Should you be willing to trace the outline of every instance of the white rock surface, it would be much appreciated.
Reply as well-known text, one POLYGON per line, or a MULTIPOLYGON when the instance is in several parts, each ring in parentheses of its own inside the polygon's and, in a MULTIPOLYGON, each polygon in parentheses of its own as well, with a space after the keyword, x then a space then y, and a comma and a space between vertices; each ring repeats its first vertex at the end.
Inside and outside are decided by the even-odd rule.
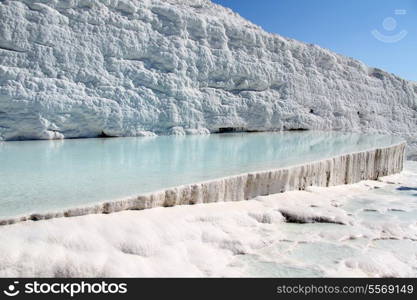
POLYGON ((2 0, 0 4, 0 140, 29 139, 54 139, 105 135, 114 136, 140 136, 146 134, 190 134, 214 132, 229 127, 247 130, 318 129, 376 132, 400 135, 416 141, 417 132, 417 85, 375 68, 371 68, 356 60, 339 55, 325 49, 268 33, 229 10, 206 0, 142 0, 73 0, 69 1, 47 0, 2 0))

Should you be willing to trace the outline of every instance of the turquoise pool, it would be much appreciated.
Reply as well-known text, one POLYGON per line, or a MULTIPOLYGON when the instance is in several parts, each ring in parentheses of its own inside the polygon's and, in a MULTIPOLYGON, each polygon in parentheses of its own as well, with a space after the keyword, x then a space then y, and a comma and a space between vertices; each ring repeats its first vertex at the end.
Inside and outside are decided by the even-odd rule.
POLYGON ((323 132, 306 132, 218 134, 205 136, 170 136, 139 138, 84 139, 55 141, 25 141, 0 143, 0 217, 6 217, 37 212, 51 211, 122 198, 154 191, 170 187, 254 171, 278 168, 322 159, 346 153, 387 146, 401 142, 400 138, 377 135, 366 135, 347 133, 323 132))

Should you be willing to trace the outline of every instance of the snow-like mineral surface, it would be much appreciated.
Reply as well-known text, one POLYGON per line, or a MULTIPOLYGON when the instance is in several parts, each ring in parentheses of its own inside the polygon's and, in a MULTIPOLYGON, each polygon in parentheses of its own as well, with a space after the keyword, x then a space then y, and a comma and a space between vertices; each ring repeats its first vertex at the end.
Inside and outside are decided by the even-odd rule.
POLYGON ((404 173, 384 178, 380 181, 365 181, 357 184, 326 188, 311 187, 306 191, 297 191, 257 198, 251 201, 246 201, 160 208, 140 211, 128 211, 105 215, 92 215, 35 222, 30 221, 0 228, 0 276, 78 276, 110 276, 240 276, 305 277, 330 276, 417 277, 417 204, 417 162, 407 162, 404 173))
POLYGON ((229 10, 206 0, 130 0, 74 0, 68 1, 46 0, 2 0, 0 4, 0 140, 27 139, 45 139, 105 136, 137 136, 153 134, 189 134, 214 132, 232 128, 239 130, 325 129, 386 133, 400 135, 416 141, 417 105, 417 85, 375 68, 368 67, 359 61, 339 55, 325 49, 268 33, 229 10))

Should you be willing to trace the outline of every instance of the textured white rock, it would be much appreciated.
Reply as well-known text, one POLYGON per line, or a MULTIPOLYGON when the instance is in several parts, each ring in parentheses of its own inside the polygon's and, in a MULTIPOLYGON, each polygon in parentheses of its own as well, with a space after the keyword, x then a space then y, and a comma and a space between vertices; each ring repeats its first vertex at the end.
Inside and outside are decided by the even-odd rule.
POLYGON ((417 85, 377 69, 368 67, 356 60, 339 55, 314 45, 309 45, 266 32, 229 10, 205 0, 133 1, 123 0, 74 0, 68 1, 46 0, 33 1, 29 0, 7 1, 0 1, 0 140, 27 139, 55 139, 104 135, 115 136, 134 136, 152 133, 161 134, 190 134, 216 132, 219 128, 230 127, 248 130, 322 129, 375 132, 401 135, 416 141, 417 105, 417 85))
POLYGON ((296 190, 304 190, 312 186, 326 187, 338 185, 356 183, 363 180, 376 180, 381 177, 401 172, 403 168, 405 143, 393 146, 346 154, 323 160, 286 168, 242 174, 194 184, 185 185, 125 199, 101 203, 96 205, 74 208, 59 212, 42 213, 8 219, 0 219, 0 225, 6 225, 29 220, 39 220, 63 217, 72 217, 90 214, 111 213, 127 210, 140 210, 158 207, 170 207, 180 205, 189 205, 207 203, 248 200, 256 197, 296 190))

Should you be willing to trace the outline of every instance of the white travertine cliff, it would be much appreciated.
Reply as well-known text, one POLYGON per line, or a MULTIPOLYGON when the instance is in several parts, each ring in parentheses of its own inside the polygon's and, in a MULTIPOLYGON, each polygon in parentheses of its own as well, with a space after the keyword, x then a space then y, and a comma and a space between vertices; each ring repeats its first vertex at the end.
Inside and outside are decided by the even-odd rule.
POLYGON ((393 75, 322 48, 268 33, 229 10, 206 0, 142 0, 73 0, 69 1, 47 0, 2 0, 0 4, 0 140, 31 139, 46 139, 107 136, 137 136, 155 134, 189 134, 214 132, 225 130, 267 130, 300 129, 341 130, 401 135, 414 142, 417 134, 417 85, 393 75))
POLYGON ((9 226, 0 226, 0 276, 9 278, 24 277, 164 277, 304 277, 378 277, 395 278, 400 277, 415 278, 417 274, 416 220, 415 191, 401 188, 415 186, 417 179, 417 162, 406 161, 404 172, 374 181, 365 181, 356 184, 326 188, 312 187, 304 191, 297 191, 256 198, 252 201, 226 202, 207 205, 178 206, 167 209, 160 208, 138 211, 125 211, 112 214, 53 219, 39 222, 26 222, 9 226))

